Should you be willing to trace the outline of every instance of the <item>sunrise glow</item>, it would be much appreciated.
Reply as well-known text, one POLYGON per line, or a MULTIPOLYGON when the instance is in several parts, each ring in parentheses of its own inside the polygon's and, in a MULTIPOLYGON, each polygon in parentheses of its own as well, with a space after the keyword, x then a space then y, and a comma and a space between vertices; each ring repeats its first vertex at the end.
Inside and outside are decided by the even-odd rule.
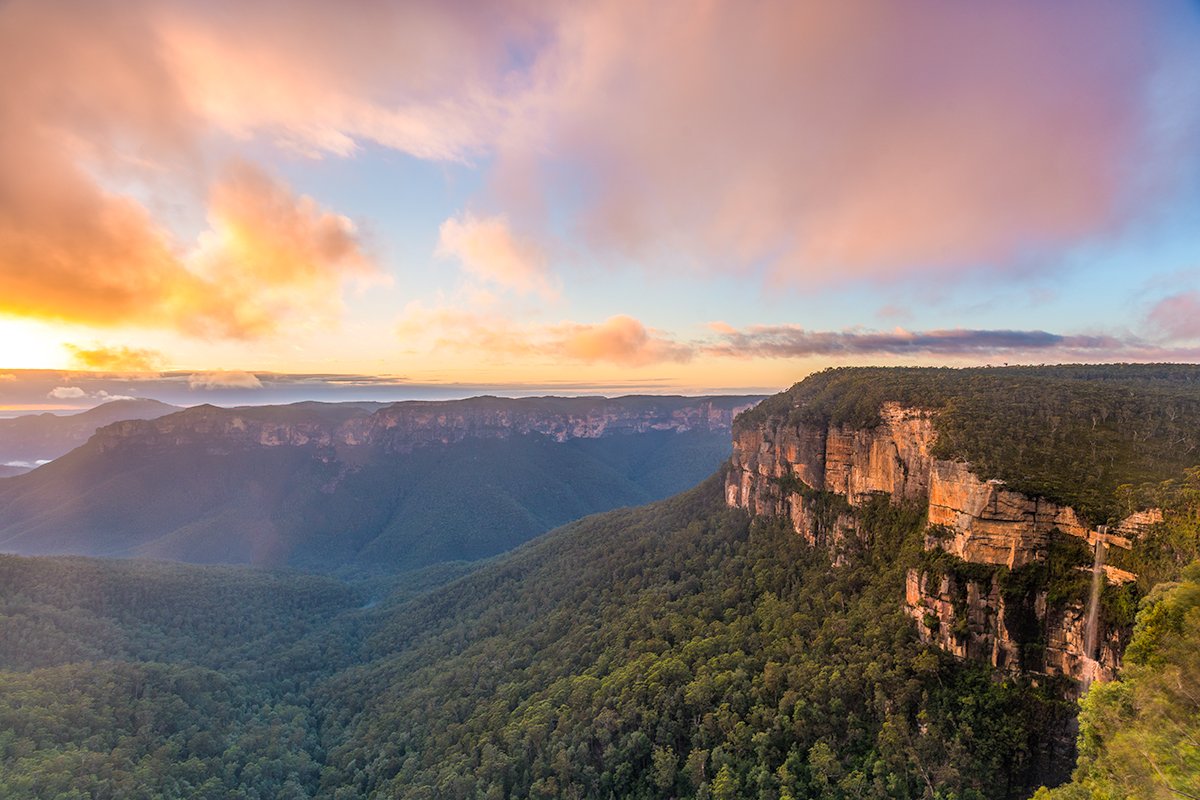
POLYGON ((275 8, 241 4, 8 3, 0 13, 7 134, 0 157, 0 368, 122 373, 242 371, 356 377, 534 392, 778 390, 815 370, 837 364, 989 364, 1070 361, 1195 361, 1200 354, 1200 47, 1200 12, 1183 2, 1072 4, 914 4, 903 11, 884 1, 765 3, 749 13, 736 4, 606 2, 500 7, 476 14, 439 4, 296 5, 282 25, 275 8))

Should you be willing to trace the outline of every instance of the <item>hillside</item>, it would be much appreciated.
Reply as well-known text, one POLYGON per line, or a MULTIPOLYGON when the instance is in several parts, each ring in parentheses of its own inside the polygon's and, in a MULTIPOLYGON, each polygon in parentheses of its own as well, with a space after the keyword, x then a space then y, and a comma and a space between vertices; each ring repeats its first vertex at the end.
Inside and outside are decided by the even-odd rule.
POLYGON ((25 415, 8 419, 0 419, 0 471, 0 477, 7 477, 29 471, 40 463, 58 458, 86 442, 99 428, 118 421, 131 419, 148 420, 176 412, 180 408, 149 399, 124 399, 110 401, 83 412, 60 416, 48 413, 25 415))
POLYGON ((5 641, 16 642, 0 674, 10 702, 0 703, 6 785, 15 797, 60 796, 73 786, 103 792, 142 775, 144 797, 173 796, 201 790, 212 796, 248 786, 278 796, 524 797, 816 796, 922 796, 929 786, 957 787, 963 797, 1016 797, 1069 768, 1069 704, 1026 681, 992 682, 985 668, 957 662, 919 644, 901 606, 904 560, 919 529, 920 513, 879 506, 870 542, 840 567, 776 523, 723 507, 720 475, 693 490, 657 504, 588 518, 530 543, 496 563, 412 602, 365 608, 330 581, 234 568, 5 557, 5 641), (158 721, 139 729, 138 714, 158 721))
POLYGON ((0 482, 0 549, 28 555, 69 554, 115 557, 146 556, 199 563, 254 563, 350 574, 405 571, 444 561, 475 560, 503 552, 552 528, 591 513, 661 499, 691 486, 709 474, 730 452, 729 431, 735 411, 758 398, 636 398, 582 398, 478 399, 443 403, 403 403, 376 410, 330 403, 231 409, 202 406, 152 421, 127 421, 102 429, 87 445, 34 472, 0 482))
MULTIPOLYGON (((1080 536, 1040 523, 1084 518, 1072 508, 998 487, 957 461, 955 479, 989 493, 995 504, 933 526, 937 453, 930 438, 950 397, 899 410, 897 396, 883 397, 873 417, 850 426, 827 416, 805 421, 805 384, 738 421, 732 462, 696 487, 660 502, 586 517, 529 542, 459 578, 452 569, 429 570, 379 599, 380 582, 352 587, 325 578, 252 569, 53 558, 0 558, 0 634, 9 646, 0 665, 0 754, 8 797, 58 797, 72 790, 106 796, 137 787, 143 796, 377 797, 922 798, 1018 800, 1049 784, 1054 798, 1178 796, 1198 785, 1197 768, 1183 737, 1193 736, 1197 568, 1186 565, 1200 554, 1200 471, 1192 469, 1171 485, 1154 484, 1161 520, 1133 530, 1126 549, 1116 533, 1079 528, 1118 552, 1133 581, 1107 585, 1080 536), (1102 578, 1100 639, 1117 655, 1086 694, 1076 783, 1067 783, 1075 760, 1075 698, 1085 684, 1048 654, 1079 646, 1054 632, 1077 621, 1094 573, 1102 578), (1005 554, 969 546, 975 533, 1010 536, 1015 530, 1026 544, 1005 554), (1006 631, 1015 656, 998 663, 978 642, 1006 631)), ((853 375, 825 398, 853 405, 857 392, 853 375)))

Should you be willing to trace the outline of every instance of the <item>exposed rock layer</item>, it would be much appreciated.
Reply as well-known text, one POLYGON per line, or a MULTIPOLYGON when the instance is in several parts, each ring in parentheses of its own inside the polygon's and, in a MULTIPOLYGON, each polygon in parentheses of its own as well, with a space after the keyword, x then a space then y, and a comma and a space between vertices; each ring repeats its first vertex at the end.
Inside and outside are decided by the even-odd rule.
MULTIPOLYGON (((771 417, 760 425, 734 427, 734 451, 725 487, 727 503, 757 513, 789 516, 797 532, 813 543, 834 544, 839 537, 856 533, 853 515, 841 515, 830 532, 828 521, 822 528, 794 481, 844 497, 850 506, 859 506, 872 495, 886 493, 895 501, 928 499, 930 516, 925 548, 940 547, 967 562, 1017 568, 1045 558, 1055 531, 1082 539, 1094 548, 1099 537, 1109 546, 1129 548, 1131 538, 1147 525, 1162 519, 1152 513, 1137 515, 1104 533, 1088 528, 1073 509, 1004 489, 1003 482, 980 480, 967 464, 934 459, 929 453, 936 437, 931 413, 886 403, 881 412, 882 423, 873 429, 827 428, 791 423, 782 414, 771 417)), ((1006 607, 995 578, 983 584, 970 580, 959 586, 953 578, 911 573, 908 580, 908 604, 922 638, 966 658, 984 659, 1003 669, 1020 670, 1020 644, 1005 625, 1006 607)), ((1044 592, 1035 599, 1033 610, 1043 628, 1044 657, 1039 664, 1045 672, 1083 678, 1089 669, 1083 647, 1085 608, 1047 609, 1044 592)), ((1110 679, 1119 665, 1120 643, 1112 631, 1097 655, 1100 677, 1110 679)), ((1111 567, 1104 567, 1109 583, 1123 583, 1137 576, 1111 567)))
POLYGON ((506 439, 514 435, 542 434, 558 441, 661 430, 728 430, 735 415, 754 405, 758 397, 685 398, 677 397, 579 398, 530 398, 514 399, 484 397, 458 401, 417 401, 397 403, 372 414, 364 413, 341 421, 304 409, 257 407, 226 409, 206 405, 154 420, 128 420, 100 429, 91 443, 102 451, 124 448, 163 449, 202 443, 215 452, 258 446, 371 446, 391 452, 410 452, 413 448, 433 444, 448 444, 468 438, 506 439))

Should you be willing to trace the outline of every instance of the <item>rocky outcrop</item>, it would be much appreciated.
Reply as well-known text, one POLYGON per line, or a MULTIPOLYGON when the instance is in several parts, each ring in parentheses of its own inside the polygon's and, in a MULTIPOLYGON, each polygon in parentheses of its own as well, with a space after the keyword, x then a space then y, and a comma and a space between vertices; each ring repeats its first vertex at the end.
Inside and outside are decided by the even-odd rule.
POLYGON ((727 504, 766 514, 786 513, 787 505, 799 497, 781 495, 779 480, 794 477, 816 491, 827 491, 845 496, 851 505, 858 505, 866 496, 883 492, 900 499, 928 495, 932 462, 928 449, 933 441, 932 420, 927 413, 888 404, 882 411, 884 422, 875 429, 817 428, 805 425, 790 425, 776 418, 763 426, 734 427, 734 455, 726 484, 727 504))
POLYGON ((1080 605, 1048 607, 1044 591, 1032 598, 1031 608, 1009 605, 1002 595, 997 574, 984 581, 966 580, 950 575, 935 575, 908 570, 906 596, 909 612, 916 622, 920 639, 965 659, 982 660, 1009 672, 1036 671, 1052 675, 1066 675, 1084 681, 1114 679, 1119 668, 1127 631, 1113 631, 1099 641, 1097 651, 1089 658, 1085 649, 1086 608, 1080 605), (1018 625, 1012 625, 1014 617, 1020 622, 1024 617, 1039 630, 1040 636, 1032 637, 1018 625))
MULTIPOLYGON (((1046 559, 1053 537, 1066 534, 1094 548, 1099 538, 1106 547, 1128 547, 1141 530, 1162 518, 1145 511, 1104 532, 1090 529, 1073 509, 1006 489, 1001 481, 979 479, 967 464, 934 459, 929 453, 936 438, 931 413, 887 403, 881 410, 881 423, 874 428, 818 427, 790 421, 782 413, 755 425, 735 425, 734 448, 725 488, 726 503, 756 513, 789 516, 797 533, 813 543, 835 544, 839 538, 859 533, 853 513, 815 514, 813 491, 841 496, 851 509, 875 494, 888 494, 893 502, 928 500, 927 550, 940 548, 965 562, 1014 570, 1046 559)), ((1083 646, 1086 608, 1047 608, 1045 592, 1006 604, 994 569, 986 581, 920 573, 914 569, 908 576, 908 606, 922 638, 964 658, 986 660, 1000 668, 1014 670, 1027 668, 1084 679, 1089 669, 1103 678, 1114 675, 1123 646, 1115 631, 1100 647, 1092 667, 1083 646), (1039 626, 1036 659, 1031 659, 1028 632, 1011 630, 1017 619, 1039 626)), ((1105 565, 1104 574, 1111 585, 1137 578, 1131 573, 1105 565)))
POLYGON ((99 429, 90 444, 102 452, 129 448, 157 450, 198 444, 211 453, 225 453, 250 447, 307 446, 316 448, 377 447, 389 452, 410 452, 416 447, 457 442, 469 438, 508 438, 515 435, 541 434, 559 441, 652 431, 729 430, 736 415, 762 399, 754 396, 726 397, 527 398, 515 399, 488 397, 439 402, 401 402, 372 413, 363 412, 344 419, 299 407, 250 407, 227 409, 204 405, 153 420, 127 420, 99 429))

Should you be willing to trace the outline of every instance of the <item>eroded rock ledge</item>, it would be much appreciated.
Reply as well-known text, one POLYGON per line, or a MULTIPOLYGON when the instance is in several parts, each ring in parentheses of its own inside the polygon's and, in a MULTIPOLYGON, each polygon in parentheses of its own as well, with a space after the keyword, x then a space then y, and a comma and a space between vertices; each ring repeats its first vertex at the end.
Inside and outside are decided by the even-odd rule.
MULTIPOLYGON (((734 425, 734 450, 725 488, 726 503, 756 513, 789 516, 797 533, 812 543, 836 544, 837 538, 858 533, 853 513, 839 514, 831 526, 827 515, 819 521, 796 481, 814 490, 842 496, 852 508, 884 492, 894 501, 929 500, 926 549, 941 548, 965 562, 1015 569, 1045 559, 1056 530, 1092 547, 1102 538, 1106 547, 1128 548, 1141 529, 1161 519, 1161 512, 1143 512, 1102 533, 1086 526, 1074 509, 1005 489, 1002 481, 982 480, 971 472, 968 464, 935 459, 929 454, 936 437, 931 413, 890 403, 881 408, 882 423, 872 429, 808 426, 775 416, 756 426, 734 425)), ((983 659, 1002 669, 1021 670, 1020 643, 1005 623, 1007 609, 996 580, 964 580, 909 571, 907 601, 922 638, 964 658, 983 659)), ((1033 610, 1044 629, 1042 671, 1084 679, 1093 668, 1102 679, 1115 674, 1123 648, 1115 633, 1099 645, 1095 667, 1085 660, 1083 645, 1086 610, 1080 607, 1048 608, 1044 592, 1034 600, 1033 610)), ((1136 575, 1105 565, 1107 582, 1117 584, 1136 579, 1136 575)))
POLYGON ((514 435, 541 434, 559 441, 662 430, 729 430, 738 413, 756 404, 758 396, 700 398, 668 397, 588 398, 508 398, 482 397, 456 401, 411 401, 397 403, 370 414, 364 413, 340 421, 308 410, 280 407, 221 408, 205 405, 153 420, 128 420, 101 428, 90 443, 102 451, 130 448, 161 449, 200 444, 216 454, 249 447, 306 446, 333 448, 376 447, 389 452, 410 452, 417 447, 458 442, 470 438, 507 439, 514 435))

